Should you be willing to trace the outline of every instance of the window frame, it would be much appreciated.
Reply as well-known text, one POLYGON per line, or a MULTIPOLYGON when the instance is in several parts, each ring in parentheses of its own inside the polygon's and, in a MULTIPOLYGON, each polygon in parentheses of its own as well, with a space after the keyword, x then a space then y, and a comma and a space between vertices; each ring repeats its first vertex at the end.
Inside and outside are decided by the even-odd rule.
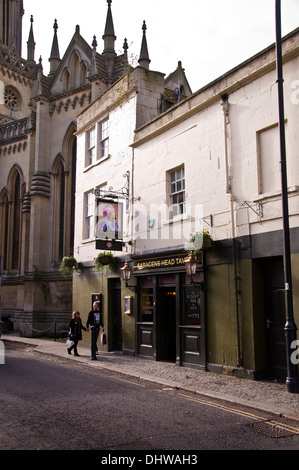
POLYGON ((85 145, 86 149, 85 154, 85 169, 95 165, 108 158, 109 158, 109 117, 107 117, 98 122, 88 129, 86 130, 85 137, 85 145))
POLYGON ((185 165, 180 166, 172 169, 168 171, 168 190, 170 213, 170 218, 172 219, 183 216, 186 212, 186 205, 185 182, 185 165), (178 172, 183 172, 181 176, 178 175, 178 172), (177 199, 182 195, 182 200, 177 199), (174 174, 174 179, 172 178, 174 174))
POLYGON ((98 123, 98 135, 100 160, 103 159, 107 158, 109 155, 109 118, 107 118, 98 123))
POLYGON ((4 103, 7 108, 12 111, 17 111, 21 108, 22 100, 20 92, 15 87, 11 85, 6 85, 4 91, 4 103))
POLYGON ((94 237, 94 220, 95 200, 94 195, 92 191, 89 191, 85 193, 85 199, 84 203, 85 211, 85 217, 84 234, 83 238, 87 240, 95 238, 94 237))
POLYGON ((89 129, 86 133, 86 160, 87 166, 90 166, 96 163, 97 159, 96 138, 96 128, 94 125, 93 127, 89 129), (93 133, 93 137, 91 138, 92 133, 93 133))

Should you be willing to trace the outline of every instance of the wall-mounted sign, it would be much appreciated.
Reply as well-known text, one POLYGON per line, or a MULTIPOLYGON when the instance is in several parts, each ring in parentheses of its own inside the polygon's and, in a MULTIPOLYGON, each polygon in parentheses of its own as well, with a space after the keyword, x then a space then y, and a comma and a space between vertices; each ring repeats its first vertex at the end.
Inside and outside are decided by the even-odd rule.
MULTIPOLYGON (((187 254, 181 254, 179 255, 167 256, 163 257, 159 257, 151 258, 143 260, 137 260, 134 262, 134 266, 137 271, 158 270, 163 269, 176 268, 176 269, 180 268, 185 270, 185 261, 187 257, 187 254)), ((201 252, 199 262, 199 267, 202 267, 203 263, 203 258, 201 252)))
POLYGON ((97 205, 96 220, 95 233, 96 239, 107 240, 123 240, 123 206, 121 202, 105 199, 97 199, 97 205))
POLYGON ((133 312, 133 297, 131 296, 126 296, 124 297, 125 305, 125 309, 124 313, 127 314, 132 314, 133 312))
POLYGON ((96 248, 97 250, 112 251, 122 251, 123 247, 123 243, 122 241, 114 240, 105 240, 97 239, 96 242, 96 248))
POLYGON ((201 321, 201 293, 199 289, 195 289, 191 286, 185 286, 185 325, 200 325, 201 321))

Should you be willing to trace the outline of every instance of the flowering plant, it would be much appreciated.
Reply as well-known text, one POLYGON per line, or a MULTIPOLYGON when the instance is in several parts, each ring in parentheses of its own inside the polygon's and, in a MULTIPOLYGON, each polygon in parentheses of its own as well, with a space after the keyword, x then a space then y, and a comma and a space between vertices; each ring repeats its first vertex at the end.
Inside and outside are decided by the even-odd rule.
POLYGON ((98 272, 102 272, 104 270, 105 266, 109 266, 110 271, 115 272, 116 270, 116 266, 117 260, 111 252, 101 252, 95 259, 95 267, 98 272))
POLYGON ((210 249, 212 245, 213 240, 210 234, 207 230, 204 229, 200 231, 193 233, 189 239, 188 250, 192 251, 194 253, 195 257, 200 251, 205 250, 205 251, 210 249))
POLYGON ((61 262, 60 265, 59 269, 60 271, 64 276, 71 275, 78 269, 78 265, 77 261, 74 257, 70 256, 71 257, 64 257, 61 262))

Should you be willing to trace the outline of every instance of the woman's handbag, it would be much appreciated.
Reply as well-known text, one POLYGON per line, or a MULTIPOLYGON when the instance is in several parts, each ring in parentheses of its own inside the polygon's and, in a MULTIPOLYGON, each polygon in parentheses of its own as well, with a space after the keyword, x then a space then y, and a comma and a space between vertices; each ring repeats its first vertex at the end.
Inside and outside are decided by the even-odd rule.
POLYGON ((103 333, 101 335, 101 344, 104 345, 106 344, 106 335, 107 334, 103 333))
POLYGON ((69 340, 74 342, 76 339, 76 335, 74 334, 70 331, 69 330, 68 338, 69 340))

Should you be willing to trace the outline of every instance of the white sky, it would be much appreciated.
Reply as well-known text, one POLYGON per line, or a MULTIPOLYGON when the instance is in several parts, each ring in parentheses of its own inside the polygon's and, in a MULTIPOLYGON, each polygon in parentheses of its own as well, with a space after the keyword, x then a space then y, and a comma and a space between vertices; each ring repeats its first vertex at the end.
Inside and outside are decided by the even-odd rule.
MULTIPOLYGON (((181 60, 191 87, 194 92, 271 44, 275 43, 275 0, 149 0, 112 0, 112 10, 116 39, 116 52, 121 54, 125 36, 130 46, 129 52, 132 57, 139 58, 142 35, 142 22, 146 19, 148 47, 151 61, 150 68, 168 75, 176 69, 178 61, 181 60)), ((57 18, 60 55, 62 57, 75 31, 76 24, 80 25, 80 33, 90 45, 95 34, 98 42, 97 52, 103 53, 103 36, 107 11, 107 0, 53 0, 49 2, 38 0, 24 0, 25 14, 23 18, 23 57, 27 58, 27 43, 30 24, 30 15, 34 15, 35 60, 42 56, 45 75, 49 70, 49 57, 52 43, 54 18, 57 18)), ((299 0, 281 0, 282 8, 282 36, 299 27, 299 0)))

